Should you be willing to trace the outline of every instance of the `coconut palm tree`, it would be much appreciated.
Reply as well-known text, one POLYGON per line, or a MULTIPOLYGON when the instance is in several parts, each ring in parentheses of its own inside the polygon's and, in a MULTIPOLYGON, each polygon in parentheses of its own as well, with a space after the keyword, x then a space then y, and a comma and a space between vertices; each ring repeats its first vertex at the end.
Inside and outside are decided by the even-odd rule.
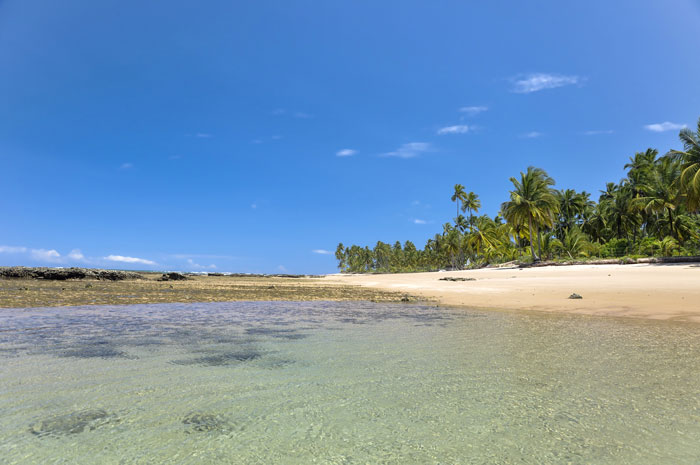
POLYGON ((454 188, 454 192, 451 198, 451 202, 457 202, 457 206, 458 208, 457 212, 458 216, 461 209, 461 205, 464 201, 466 196, 466 192, 464 186, 460 184, 455 184, 454 188))
POLYGON ((473 192, 468 192, 464 197, 462 201, 462 212, 469 212, 469 224, 472 225, 474 224, 474 213, 478 213, 478 211, 481 207, 481 203, 478 197, 478 195, 473 192))
POLYGON ((680 160, 681 164, 680 185, 683 192, 686 196, 687 209, 693 212, 700 210, 700 119, 698 119, 697 132, 692 132, 689 128, 685 128, 680 131, 679 137, 685 147, 683 151, 670 150, 669 155, 680 160))
POLYGON ((531 253, 534 261, 539 258, 535 255, 533 232, 539 233, 540 227, 552 226, 552 217, 554 213, 558 212, 559 204, 550 186, 554 185, 554 181, 544 170, 530 166, 525 173, 520 172, 520 181, 514 177, 509 178, 515 188, 510 193, 510 200, 502 204, 501 209, 507 221, 516 225, 526 225, 529 231, 531 253))
POLYGON ((588 204, 588 199, 585 193, 578 193, 572 189, 554 191, 559 205, 559 214, 558 235, 561 240, 567 230, 568 230, 582 218, 588 204))
POLYGON ((665 157, 659 160, 651 174, 647 183, 642 190, 646 195, 640 196, 632 200, 632 205, 644 211, 648 214, 666 214, 670 231, 670 236, 678 240, 678 235, 674 228, 674 220, 673 215, 682 198, 676 182, 679 177, 680 171, 680 165, 678 161, 672 158, 665 157))
POLYGON ((466 218, 462 215, 461 214, 456 218, 455 219, 455 227, 460 230, 461 233, 465 233, 465 232, 469 225, 466 218))

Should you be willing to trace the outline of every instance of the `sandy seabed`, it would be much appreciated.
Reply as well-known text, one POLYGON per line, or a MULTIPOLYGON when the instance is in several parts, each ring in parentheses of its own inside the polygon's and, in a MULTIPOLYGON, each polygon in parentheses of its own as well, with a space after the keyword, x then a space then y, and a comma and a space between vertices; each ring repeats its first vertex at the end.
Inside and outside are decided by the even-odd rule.
POLYGON ((445 304, 487 309, 531 310, 605 316, 627 317, 700 322, 700 264, 636 264, 632 265, 584 265, 529 268, 500 268, 444 272, 360 275, 328 275, 325 281, 391 291, 401 291, 445 304), (467 281, 450 281, 440 279, 446 277, 475 279, 467 281), (573 292, 583 296, 581 300, 568 299, 573 292))

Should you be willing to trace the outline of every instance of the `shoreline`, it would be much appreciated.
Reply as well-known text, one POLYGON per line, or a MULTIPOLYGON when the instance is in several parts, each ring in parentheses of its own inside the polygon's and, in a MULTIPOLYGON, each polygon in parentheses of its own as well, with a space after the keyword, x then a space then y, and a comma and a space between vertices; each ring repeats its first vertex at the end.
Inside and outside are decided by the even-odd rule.
POLYGON ((0 308, 27 308, 86 305, 107 305, 241 301, 331 301, 418 302, 483 310, 531 311, 700 323, 700 263, 657 264, 543 266, 526 268, 510 267, 458 271, 386 274, 334 274, 315 277, 245 276, 191 276, 181 281, 159 281, 161 273, 140 273, 140 278, 116 281, 87 279, 56 280, 7 278, 0 280, 0 308), (576 300, 567 298, 574 293, 581 295, 583 299, 576 300))
POLYGON ((401 274, 355 275, 329 274, 324 278, 330 282, 389 291, 400 291, 446 305, 477 309, 522 310, 570 314, 637 318, 700 323, 700 264, 618 264, 614 265, 585 265, 493 268, 474 270, 401 274), (568 299, 574 293, 581 295, 582 299, 568 299), (455 282, 442 278, 458 278, 455 282))

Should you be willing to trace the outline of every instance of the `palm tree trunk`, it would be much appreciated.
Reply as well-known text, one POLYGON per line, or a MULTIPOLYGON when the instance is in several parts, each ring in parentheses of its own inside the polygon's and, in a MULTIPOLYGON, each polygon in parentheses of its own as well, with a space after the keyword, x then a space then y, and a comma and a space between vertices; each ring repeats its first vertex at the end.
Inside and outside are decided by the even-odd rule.
POLYGON ((669 223, 671 235, 674 239, 679 240, 676 236, 675 228, 674 227, 672 211, 670 208, 667 208, 668 211, 669 223))
POLYGON ((529 231, 530 245, 533 262, 537 260, 537 258, 535 254, 534 243, 532 231, 532 217, 528 217, 529 223, 529 231))

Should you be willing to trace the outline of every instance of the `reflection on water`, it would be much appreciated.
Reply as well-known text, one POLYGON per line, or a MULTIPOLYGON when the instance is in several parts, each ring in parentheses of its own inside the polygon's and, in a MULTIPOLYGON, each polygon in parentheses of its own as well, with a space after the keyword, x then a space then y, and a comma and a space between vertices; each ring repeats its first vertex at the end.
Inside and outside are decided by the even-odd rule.
POLYGON ((608 463, 612 464, 697 463, 700 456, 700 325, 497 312, 480 312, 419 306, 360 303, 239 302, 0 310, 0 463, 141 464, 168 463, 418 463, 608 463))

